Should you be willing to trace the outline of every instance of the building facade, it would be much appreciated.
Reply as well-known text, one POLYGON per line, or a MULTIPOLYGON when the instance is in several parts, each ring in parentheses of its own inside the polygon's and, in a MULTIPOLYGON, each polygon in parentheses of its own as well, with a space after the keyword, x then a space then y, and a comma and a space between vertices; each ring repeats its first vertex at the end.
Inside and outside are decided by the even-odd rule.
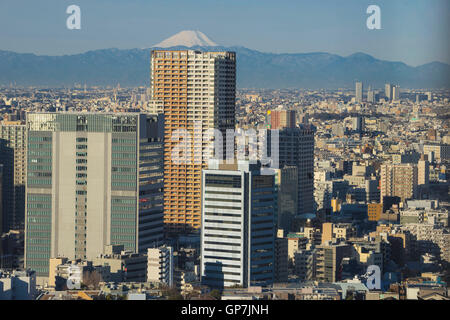
POLYGON ((225 142, 225 133, 227 129, 234 129, 235 125, 236 56, 234 52, 203 52, 191 50, 170 51, 156 50, 151 52, 151 95, 153 100, 162 101, 164 110, 165 120, 164 134, 165 138, 164 153, 164 223, 168 233, 188 232, 198 230, 201 225, 201 169, 207 166, 208 151, 203 154, 211 140, 207 138, 209 129, 215 128, 221 131, 225 142), (182 148, 186 152, 184 161, 173 161, 173 155, 182 140, 179 135, 185 133, 192 138, 182 141, 182 148))
POLYGON ((212 160, 208 169, 203 171, 202 184, 202 221, 201 244, 201 269, 202 283, 214 287, 228 287, 237 285, 245 287, 271 284, 274 280, 274 258, 275 236, 274 216, 275 212, 275 188, 273 175, 261 175, 260 164, 251 164, 247 161, 241 161, 233 165, 222 165, 216 160, 212 160))
POLYGON ((28 138, 28 167, 26 204, 25 267, 36 270, 38 276, 48 276, 49 258, 61 256, 71 259, 92 259, 103 252, 105 245, 123 245, 125 249, 134 252, 145 252, 148 247, 154 246, 163 238, 163 162, 161 116, 133 113, 111 114, 69 113, 30 113, 27 118, 28 138))

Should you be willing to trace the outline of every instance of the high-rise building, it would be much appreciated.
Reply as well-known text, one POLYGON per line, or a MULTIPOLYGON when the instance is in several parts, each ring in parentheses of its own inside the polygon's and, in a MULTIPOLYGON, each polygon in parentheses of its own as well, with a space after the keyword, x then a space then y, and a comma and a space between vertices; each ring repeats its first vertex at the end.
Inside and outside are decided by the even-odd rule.
POLYGON ((390 196, 399 197, 403 201, 416 198, 417 194, 418 178, 418 169, 416 164, 383 164, 381 167, 381 184, 380 198, 382 199, 386 196, 390 196))
POLYGON ((387 83, 386 85, 385 83, 385 96, 389 102, 390 101, 391 101, 393 97, 393 86, 391 84, 387 83))
POLYGON ((274 221, 276 192, 275 194, 274 175, 261 175, 261 167, 259 163, 251 164, 247 161, 240 161, 234 164, 222 164, 216 160, 210 160, 209 169, 203 170, 202 183, 202 217, 201 240, 201 272, 203 284, 215 287, 227 287, 237 285, 246 287, 272 284, 274 279, 274 262, 275 232, 274 221))
POLYGON ((363 102, 363 83, 361 82, 356 82, 355 95, 355 100, 358 104, 359 103, 363 102))
POLYGON ((297 178, 298 186, 298 200, 297 198, 298 205, 297 214, 314 213, 314 133, 315 129, 309 125, 301 125, 300 127, 292 128, 284 128, 279 130, 279 164, 280 168, 287 166, 296 166, 297 168, 298 180, 297 178))
POLYGON ((26 185, 26 211, 25 266, 35 270, 39 276, 48 276, 49 258, 61 256, 71 259, 93 259, 103 252, 104 247, 108 245, 123 245, 127 251, 145 253, 147 248, 157 245, 163 236, 163 151, 162 128, 163 116, 132 113, 30 113, 27 118, 28 138, 28 173, 26 185))
POLYGON ((429 181, 430 170, 429 169, 429 163, 427 159, 423 158, 418 161, 418 185, 428 185, 429 181))
POLYGON ((0 127, 0 162, 3 166, 4 170, 3 175, 3 203, 4 219, 3 223, 4 231, 11 229, 20 229, 24 227, 25 204, 25 191, 26 169, 26 154, 27 136, 26 125, 20 121, 3 121, 0 127))
POLYGON ((400 87, 398 85, 394 85, 392 88, 392 100, 395 101, 399 101, 400 99, 400 87))
MULTIPOLYGON (((191 50, 170 51, 156 50, 151 52, 151 95, 153 100, 163 101, 165 119, 164 134, 165 138, 164 153, 164 220, 166 231, 170 233, 187 232, 200 229, 201 223, 201 169, 207 166, 208 152, 203 153, 211 141, 206 138, 208 129, 215 128, 222 132, 224 144, 226 140, 225 133, 227 129, 234 129, 235 120, 236 57, 234 52, 203 52, 191 50), (184 150, 188 151, 184 161, 175 162, 172 158, 173 154, 180 142, 175 136, 182 131, 190 135, 192 140, 183 140, 184 150)), ((223 156, 227 151, 223 150, 223 156)))

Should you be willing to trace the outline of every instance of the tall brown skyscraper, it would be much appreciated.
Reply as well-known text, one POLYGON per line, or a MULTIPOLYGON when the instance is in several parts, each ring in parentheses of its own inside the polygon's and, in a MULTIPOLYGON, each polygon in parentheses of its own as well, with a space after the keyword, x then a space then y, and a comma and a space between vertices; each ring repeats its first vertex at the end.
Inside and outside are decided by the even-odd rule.
MULTIPOLYGON (((224 141, 226 129, 234 129, 235 123, 236 58, 235 52, 205 52, 190 50, 171 51, 167 50, 156 50, 151 52, 151 95, 153 100, 163 103, 165 121, 164 132, 164 221, 167 232, 172 233, 187 232, 201 228, 201 169, 207 166, 208 155, 203 153, 210 142, 206 137, 206 130, 216 128, 222 132, 224 141), (182 163, 172 161, 180 141, 184 143, 190 153, 187 160, 182 163), (192 137, 190 141, 176 138, 180 130, 185 130, 192 137)), ((227 152, 223 150, 224 157, 227 152)))

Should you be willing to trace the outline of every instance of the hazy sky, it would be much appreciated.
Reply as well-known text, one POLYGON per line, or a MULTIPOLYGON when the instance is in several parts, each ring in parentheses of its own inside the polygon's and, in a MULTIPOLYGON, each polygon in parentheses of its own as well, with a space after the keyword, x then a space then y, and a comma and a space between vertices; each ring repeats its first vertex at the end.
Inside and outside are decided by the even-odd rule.
POLYGON ((0 0, 0 50, 8 50, 53 55, 70 54, 105 48, 148 48, 182 30, 199 30, 221 46, 239 45, 266 52, 288 53, 301 52, 328 52, 346 56, 356 52, 365 52, 377 58, 395 61, 401 61, 414 66, 434 61, 450 62, 450 0, 247 0, 37 0, 0 0), (66 25, 66 9, 71 3, 81 7, 81 30, 67 30, 66 25), (369 30, 366 26, 366 9, 371 3, 381 7, 381 30, 369 30))

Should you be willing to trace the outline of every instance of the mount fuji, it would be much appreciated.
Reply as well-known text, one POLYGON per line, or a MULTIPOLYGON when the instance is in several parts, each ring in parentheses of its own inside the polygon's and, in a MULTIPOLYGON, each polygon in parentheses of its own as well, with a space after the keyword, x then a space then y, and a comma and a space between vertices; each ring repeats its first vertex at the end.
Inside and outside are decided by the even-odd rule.
POLYGON ((195 46, 205 47, 212 46, 219 46, 207 37, 203 32, 197 31, 186 30, 180 32, 161 42, 152 47, 164 48, 168 48, 178 46, 192 47, 195 46))
POLYGON ((157 49, 219 51, 236 51, 237 77, 237 87, 242 88, 269 88, 273 89, 288 88, 321 89, 354 88, 355 81, 362 81, 373 88, 384 88, 384 83, 395 83, 404 88, 450 88, 450 64, 434 62, 415 67, 409 66, 404 63, 380 60, 365 53, 356 53, 349 56, 342 56, 323 52, 303 53, 266 53, 239 46, 226 47, 218 45, 200 31, 182 31, 150 48, 138 49, 106 49, 90 51, 84 53, 59 56, 45 56, 0 50, 0 86, 14 84, 20 86, 55 87, 73 86, 75 84, 85 84, 91 86, 114 86, 118 84, 125 87, 149 86, 150 78, 150 50, 157 49))

